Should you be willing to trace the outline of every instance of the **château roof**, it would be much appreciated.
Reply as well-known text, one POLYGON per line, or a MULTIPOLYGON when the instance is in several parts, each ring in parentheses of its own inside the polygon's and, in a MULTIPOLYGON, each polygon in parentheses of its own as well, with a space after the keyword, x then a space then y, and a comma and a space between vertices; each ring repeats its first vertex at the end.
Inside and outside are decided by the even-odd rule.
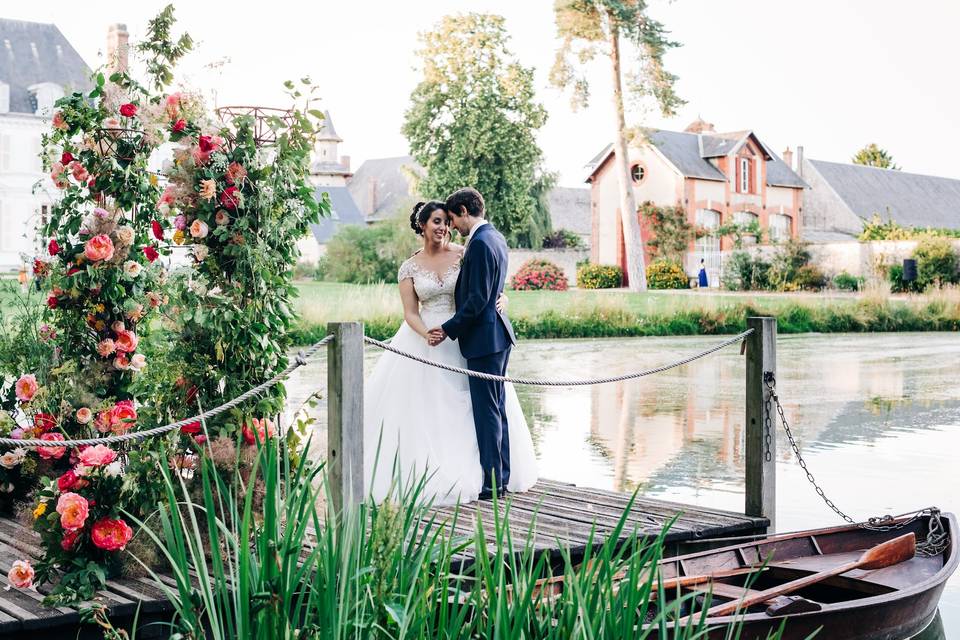
POLYGON ((398 213, 398 209, 413 199, 411 188, 411 174, 423 176, 424 170, 410 155, 366 160, 362 163, 348 183, 348 188, 354 200, 369 222, 387 219, 398 213))
POLYGON ((365 225, 365 218, 357 206, 346 187, 339 187, 321 186, 316 188, 315 197, 319 202, 325 194, 329 197, 331 208, 330 215, 321 219, 319 223, 310 225, 311 230, 317 242, 321 244, 328 242, 343 225, 365 225))
POLYGON ((325 110, 323 124, 318 134, 317 139, 319 141, 328 141, 330 140, 338 142, 344 141, 338 135, 334 127, 329 110, 325 110))
POLYGON ((62 86, 66 93, 76 90, 86 90, 90 88, 89 76, 91 71, 75 49, 55 25, 0 18, 0 80, 10 86, 10 113, 33 114, 36 110, 35 100, 28 88, 34 85, 49 82, 62 86))

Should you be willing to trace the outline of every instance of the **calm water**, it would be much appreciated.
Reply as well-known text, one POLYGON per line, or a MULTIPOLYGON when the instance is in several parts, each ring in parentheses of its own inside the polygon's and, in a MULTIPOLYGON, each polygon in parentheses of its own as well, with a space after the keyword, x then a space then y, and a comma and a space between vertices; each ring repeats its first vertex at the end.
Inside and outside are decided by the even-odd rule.
MULTIPOLYGON (((812 472, 834 501, 856 519, 887 513, 897 514, 932 505, 957 513, 960 504, 960 334, 910 334, 781 336, 778 341, 778 387, 785 411, 812 472)), ((518 388, 537 451, 542 476, 584 485, 626 491, 638 488, 645 494, 682 502, 736 510, 743 510, 743 467, 744 362, 735 346, 687 366, 632 382, 576 389, 528 387, 518 388)), ((575 378, 611 375, 667 363, 716 343, 717 338, 684 337, 618 340, 528 341, 515 350, 510 373, 523 376, 575 378)), ((794 460, 785 435, 780 431, 777 446, 778 531, 842 524, 817 497, 794 460)), ((945 635, 931 633, 932 637, 960 637, 960 575, 955 575, 940 602, 945 635)), ((292 399, 302 398, 325 383, 325 373, 320 365, 307 368, 291 387, 292 399)), ((369 353, 369 364, 379 354, 369 353)))

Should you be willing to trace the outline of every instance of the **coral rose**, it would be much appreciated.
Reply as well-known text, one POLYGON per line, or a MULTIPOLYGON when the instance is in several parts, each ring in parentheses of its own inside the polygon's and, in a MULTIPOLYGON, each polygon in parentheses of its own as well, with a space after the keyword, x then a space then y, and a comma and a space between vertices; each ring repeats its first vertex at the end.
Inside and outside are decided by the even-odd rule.
POLYGON ((236 186, 230 186, 221 193, 220 200, 221 205, 227 209, 233 211, 240 205, 241 194, 236 186))
POLYGON ((74 161, 71 166, 71 172, 75 180, 81 183, 85 183, 89 177, 89 173, 85 167, 78 162, 74 161))
MULTIPOLYGON (((66 452, 66 447, 48 446, 37 447, 36 450, 39 456, 44 459, 60 459, 66 452)), ((55 433, 43 433, 39 439, 52 442, 61 441, 65 439, 62 434, 53 432, 55 433)))
POLYGON ((91 540, 96 547, 109 551, 113 551, 122 550, 131 539, 133 535, 131 527, 121 519, 102 518, 93 524, 91 531, 91 540))
POLYGON ((52 126, 57 129, 62 130, 66 130, 69 128, 66 122, 62 112, 57 111, 52 118, 52 126))
POLYGON ((125 400, 117 403, 110 411, 110 423, 111 427, 114 432, 124 432, 133 426, 138 416, 132 401, 130 400, 125 400))
POLYGON ((87 407, 82 407, 76 411, 76 419, 78 423, 83 424, 88 424, 92 419, 93 415, 91 410, 87 407))
POLYGON ((94 425, 98 432, 103 433, 108 433, 111 429, 111 410, 106 410, 98 413, 94 423, 94 425))
POLYGON ((243 426, 242 433, 245 441, 249 444, 254 444, 258 441, 262 443, 268 438, 273 438, 275 435, 275 425, 271 420, 267 419, 262 420, 254 418, 252 421, 252 427, 246 424, 243 426))
POLYGON ((190 226, 190 233, 193 238, 201 239, 207 237, 209 230, 208 225, 199 219, 195 219, 190 226))
POLYGON ((118 355, 114 358, 113 365, 115 369, 120 370, 125 370, 129 368, 130 363, 129 359, 126 354, 122 353, 118 353, 118 355))
POLYGON ((114 254, 114 246, 110 237, 104 234, 100 234, 88 240, 85 245, 84 254, 86 258, 93 262, 104 260, 110 260, 114 254))
POLYGON ((17 399, 23 402, 29 402, 38 391, 39 387, 34 374, 24 374, 19 378, 15 384, 15 392, 17 399))
POLYGON ((87 466, 101 466, 106 465, 112 462, 116 459, 117 455, 115 451, 104 445, 100 444, 86 448, 80 452, 78 458, 80 463, 87 466))
POLYGON ((11 586, 20 589, 28 589, 32 587, 35 573, 33 568, 28 560, 15 560, 12 564, 7 576, 8 581, 11 586))
POLYGON ((56 510, 60 517, 61 527, 66 531, 72 531, 82 529, 89 514, 89 502, 82 496, 73 492, 62 493, 58 500, 56 510))
POLYGON ((134 117, 137 112, 137 106, 131 103, 127 103, 120 106, 119 111, 122 116, 127 117, 134 117))
POLYGON ((117 333, 117 337, 114 343, 117 352, 131 353, 135 351, 138 345, 138 337, 133 331, 122 330, 117 333))
POLYGON ((243 180, 247 175, 246 169, 240 164, 236 162, 232 162, 227 168, 225 176, 226 180, 229 184, 234 184, 243 180))

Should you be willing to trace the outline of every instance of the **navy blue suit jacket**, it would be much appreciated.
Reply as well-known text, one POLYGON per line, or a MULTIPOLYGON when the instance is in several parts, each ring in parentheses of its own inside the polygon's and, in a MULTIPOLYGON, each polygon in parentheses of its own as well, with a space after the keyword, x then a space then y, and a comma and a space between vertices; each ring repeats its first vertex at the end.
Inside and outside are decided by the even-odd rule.
POLYGON ((448 337, 458 340, 462 355, 468 359, 482 357, 503 351, 515 344, 515 336, 510 320, 496 309, 496 302, 505 285, 508 261, 508 249, 504 237, 489 223, 476 228, 466 250, 455 290, 456 315, 441 326, 448 337))

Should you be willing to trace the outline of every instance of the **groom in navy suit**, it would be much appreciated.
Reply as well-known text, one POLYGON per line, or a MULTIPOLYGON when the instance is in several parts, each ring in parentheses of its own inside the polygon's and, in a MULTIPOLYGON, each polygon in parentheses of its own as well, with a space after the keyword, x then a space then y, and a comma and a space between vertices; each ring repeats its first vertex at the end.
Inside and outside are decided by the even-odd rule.
MULTIPOLYGON (((459 341, 459 347, 471 370, 505 376, 511 349, 516 342, 512 326, 507 316, 497 310, 497 298, 504 289, 508 263, 507 244, 502 234, 486 221, 484 201, 480 193, 471 187, 456 191, 446 199, 446 207, 453 225, 467 240, 461 269, 455 289, 456 313, 453 318, 430 332, 430 344, 435 345, 448 337, 459 341)), ((506 398, 504 383, 470 377, 469 382, 481 465, 483 469, 483 488, 479 498, 490 499, 495 489, 501 497, 510 481, 510 445, 505 403, 506 398)))

